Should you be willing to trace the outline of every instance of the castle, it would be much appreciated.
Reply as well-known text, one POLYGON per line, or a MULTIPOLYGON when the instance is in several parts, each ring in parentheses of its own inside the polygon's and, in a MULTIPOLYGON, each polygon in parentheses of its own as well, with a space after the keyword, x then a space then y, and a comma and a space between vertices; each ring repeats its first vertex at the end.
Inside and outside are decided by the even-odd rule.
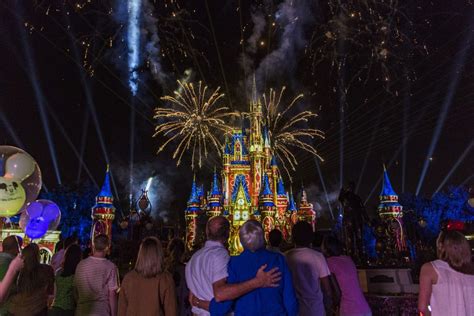
POLYGON ((298 205, 296 205, 292 192, 286 190, 278 166, 276 157, 272 154, 272 147, 268 131, 264 123, 261 101, 251 101, 249 114, 250 128, 233 129, 231 135, 227 135, 223 150, 223 167, 219 177, 215 171, 210 191, 205 195, 203 186, 198 186, 194 178, 185 214, 186 220, 186 245, 189 250, 193 249, 199 236, 204 233, 199 224, 202 218, 208 219, 214 216, 222 215, 228 218, 231 224, 231 232, 229 240, 229 249, 232 255, 237 254, 243 250, 238 237, 238 231, 241 225, 248 219, 254 219, 261 222, 266 236, 274 227, 280 230, 286 240, 290 239, 292 225, 301 219, 310 222, 314 228, 316 217, 312 204, 308 202, 306 192, 302 189, 298 205))

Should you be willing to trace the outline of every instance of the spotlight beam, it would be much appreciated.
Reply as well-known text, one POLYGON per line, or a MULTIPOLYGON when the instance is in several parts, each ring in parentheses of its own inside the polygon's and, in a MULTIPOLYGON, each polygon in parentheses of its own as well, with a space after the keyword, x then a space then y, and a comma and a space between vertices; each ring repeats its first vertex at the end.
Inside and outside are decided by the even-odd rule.
MULTIPOLYGON (((450 106, 456 90, 457 86, 465 65, 465 60, 471 44, 472 36, 473 32, 472 31, 468 33, 466 41, 462 44, 462 48, 456 59, 451 75, 451 80, 448 88, 448 92, 443 102, 440 114, 437 122, 423 167, 418 183, 416 191, 416 195, 419 195, 430 163, 430 157, 432 157, 439 139, 450 106)), ((469 26, 470 30, 474 24, 474 18, 471 18, 471 22, 469 26)))
POLYGON ((474 141, 473 139, 467 147, 466 147, 464 151, 453 166, 449 172, 435 191, 432 196, 439 192, 459 166, 465 158, 470 151, 474 148, 474 141))
POLYGON ((474 178, 474 173, 472 174, 465 179, 460 185, 460 186, 464 186, 467 182, 474 178))
POLYGON ((20 148, 25 149, 25 147, 23 143, 18 136, 13 128, 13 127, 8 119, 4 113, 3 110, 0 109, 0 120, 4 126, 4 131, 8 131, 9 134, 15 145, 20 148))
MULTIPOLYGON (((40 81, 37 76, 37 71, 35 63, 33 59, 32 53, 32 49, 27 41, 25 31, 19 20, 17 20, 20 33, 21 43, 23 50, 25 59, 27 64, 28 74, 36 99, 41 121, 45 134, 57 182, 60 186, 62 183, 61 176, 60 174, 53 137, 50 130, 48 117, 45 110, 45 98, 39 84, 40 81)), ((17 9, 23 11, 22 8, 17 7, 17 9)))
POLYGON ((402 193, 406 192, 405 191, 406 170, 407 158, 407 149, 408 137, 407 133, 408 125, 409 110, 410 96, 410 84, 408 80, 407 81, 407 91, 405 91, 403 109, 403 137, 402 164, 402 193))
MULTIPOLYGON (((69 32, 67 32, 70 42, 72 52, 74 56, 74 59, 78 68, 80 79, 84 92, 86 98, 86 102, 94 124, 101 148, 106 164, 110 166, 110 162, 104 138, 101 130, 101 126, 98 117, 88 82, 87 83, 86 76, 84 70, 81 65, 80 61, 80 57, 72 34, 73 30, 72 26, 67 15, 63 13, 63 16, 67 23, 70 27, 69 32)), ((110 173, 110 178, 114 192, 115 197, 120 203, 120 197, 119 197, 114 177, 113 178, 112 168, 110 168, 109 175, 110 173)))
POLYGON ((47 108, 49 111, 49 113, 53 119, 60 131, 63 136, 75 155, 79 162, 81 167, 83 167, 89 177, 93 183, 96 188, 100 188, 99 187, 92 174, 80 155, 71 139, 68 135, 61 121, 56 114, 52 108, 46 104, 47 108))
POLYGON ((382 107, 379 113, 376 124, 375 123, 375 128, 372 133, 369 145, 369 147, 365 156, 363 164, 358 180, 356 187, 355 192, 358 192, 366 167, 368 160, 369 157, 372 149, 376 134, 377 134, 381 118, 382 118, 384 112, 384 108, 382 107))
POLYGON ((334 221, 335 218, 332 209, 329 199, 327 191, 325 184, 320 167, 319 163, 318 158, 314 158, 320 180, 321 183, 325 194, 325 198, 331 215, 331 217, 334 221))
POLYGON ((83 160, 87 138, 89 123, 89 113, 87 109, 84 111, 85 115, 82 129, 81 142, 80 153, 80 157, 77 176, 76 183, 79 183, 81 175, 82 169, 82 165, 81 161, 83 160))
POLYGON ((138 70, 140 58, 139 54, 140 50, 140 15, 142 4, 141 0, 128 0, 127 3, 128 23, 127 28, 127 35, 128 57, 129 79, 129 86, 132 93, 135 96, 138 90, 138 70))

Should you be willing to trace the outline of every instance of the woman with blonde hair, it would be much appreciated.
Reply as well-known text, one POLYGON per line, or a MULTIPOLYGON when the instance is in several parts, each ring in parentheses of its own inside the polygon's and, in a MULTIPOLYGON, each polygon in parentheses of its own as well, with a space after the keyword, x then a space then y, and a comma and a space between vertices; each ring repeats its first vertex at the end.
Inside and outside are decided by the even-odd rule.
POLYGON ((161 243, 156 237, 147 237, 141 243, 134 269, 125 275, 120 291, 119 300, 118 315, 130 316, 139 315, 167 315, 175 316, 177 312, 176 302, 175 285, 171 274, 163 270, 163 251, 161 243))
POLYGON ((446 315, 455 316, 474 315, 474 266, 471 256, 471 249, 467 240, 460 232, 454 231, 449 231, 445 232, 441 232, 437 240, 437 254, 439 259, 431 262, 426 263, 422 266, 420 276, 420 288, 418 302, 418 308, 421 315, 446 315))

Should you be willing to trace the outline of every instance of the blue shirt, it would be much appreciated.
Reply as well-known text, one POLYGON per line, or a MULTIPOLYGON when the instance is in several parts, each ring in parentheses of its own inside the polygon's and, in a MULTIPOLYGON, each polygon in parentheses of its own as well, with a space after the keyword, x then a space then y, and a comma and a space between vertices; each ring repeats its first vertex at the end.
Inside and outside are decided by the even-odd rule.
POLYGON ((213 298, 210 305, 210 311, 211 315, 225 315, 233 309, 235 316, 242 315, 248 316, 255 315, 297 315, 298 311, 298 304, 292 282, 291 274, 288 268, 285 258, 282 254, 272 252, 263 248, 254 252, 245 249, 239 256, 231 257, 228 267, 228 274, 227 283, 240 283, 254 278, 258 270, 262 265, 267 264, 266 271, 278 266, 281 276, 279 287, 269 288, 258 288, 240 297, 234 301, 225 301, 218 304, 213 298))

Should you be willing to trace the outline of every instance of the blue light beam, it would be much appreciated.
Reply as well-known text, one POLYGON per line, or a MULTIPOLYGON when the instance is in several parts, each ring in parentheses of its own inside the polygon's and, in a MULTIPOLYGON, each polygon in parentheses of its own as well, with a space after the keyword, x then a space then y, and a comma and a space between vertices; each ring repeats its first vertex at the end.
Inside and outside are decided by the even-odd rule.
POLYGON ((433 196, 441 190, 443 186, 444 186, 451 176, 462 162, 470 151, 474 148, 474 140, 472 140, 458 159, 449 172, 438 187, 433 194, 433 196))
POLYGON ((46 113, 45 106, 45 99, 41 88, 39 84, 40 80, 38 79, 37 74, 36 66, 33 59, 32 50, 26 38, 26 33, 22 24, 20 20, 18 20, 18 25, 20 32, 21 41, 27 66, 27 71, 36 99, 41 121, 45 134, 54 170, 57 182, 60 186, 62 182, 57 159, 55 146, 53 138, 51 131, 49 127, 49 122, 48 117, 46 113))
POLYGON ((468 28, 468 34, 466 40, 462 45, 461 51, 458 54, 451 75, 451 80, 448 88, 448 92, 443 102, 440 114, 432 138, 429 148, 418 183, 416 191, 416 195, 419 195, 429 166, 431 161, 430 159, 433 155, 440 137, 448 111, 453 99, 460 78, 465 65, 466 57, 470 47, 473 33, 472 28, 474 24, 474 19, 471 17, 471 22, 468 28))
POLYGON ((139 28, 142 4, 142 0, 128 0, 127 6, 128 18, 127 34, 128 56, 129 81, 129 86, 132 93, 135 96, 138 90, 138 68, 140 60, 140 26, 139 28))
POLYGON ((319 163, 318 158, 314 158, 316 164, 319 177, 325 194, 325 198, 331 215, 331 217, 333 220, 335 219, 329 199, 323 176, 322 177, 322 172, 321 172, 319 163))

